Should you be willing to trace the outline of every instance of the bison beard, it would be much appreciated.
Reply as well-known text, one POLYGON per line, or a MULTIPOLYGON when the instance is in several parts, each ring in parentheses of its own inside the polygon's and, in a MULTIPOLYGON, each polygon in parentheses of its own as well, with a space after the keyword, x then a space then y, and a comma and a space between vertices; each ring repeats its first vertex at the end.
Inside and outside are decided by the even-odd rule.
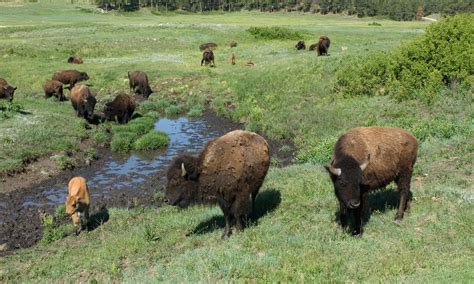
POLYGON ((201 62, 201 66, 202 66, 204 62, 206 66, 207 65, 210 64, 210 67, 214 67, 215 66, 214 61, 214 55, 212 51, 208 49, 203 52, 203 56, 201 62))

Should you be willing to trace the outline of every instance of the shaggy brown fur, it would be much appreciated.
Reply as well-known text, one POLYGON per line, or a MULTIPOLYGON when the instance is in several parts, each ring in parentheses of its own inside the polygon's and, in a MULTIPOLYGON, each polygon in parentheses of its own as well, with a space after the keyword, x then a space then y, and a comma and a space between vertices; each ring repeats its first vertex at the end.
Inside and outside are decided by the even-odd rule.
POLYGON ((5 99, 9 101, 12 101, 13 99, 14 93, 17 88, 17 87, 10 86, 5 79, 1 78, 0 79, 0 99, 5 99))
POLYGON ((92 119, 95 106, 96 102, 96 99, 88 87, 84 85, 79 85, 71 89, 71 94, 70 99, 73 107, 76 111, 77 117, 83 117, 87 119, 92 119))
POLYGON ((303 41, 298 41, 296 45, 295 46, 296 49, 299 50, 304 50, 306 49, 305 42, 303 41))
POLYGON ((243 220, 250 212, 255 203, 255 199, 267 173, 270 163, 269 146, 264 138, 255 133, 241 130, 237 130, 228 133, 208 143, 198 157, 185 155, 175 158, 171 163, 167 173, 166 202, 182 207, 186 207, 192 203, 218 203, 224 214, 226 223, 223 237, 228 237, 231 233, 231 227, 235 221, 236 230, 243 230, 243 220))
POLYGON ((207 49, 203 52, 203 56, 201 62, 201 66, 202 66, 204 62, 206 66, 207 65, 210 64, 210 67, 214 67, 215 66, 214 59, 214 55, 212 50, 208 49, 207 49))
POLYGON ((66 99, 65 98, 63 92, 63 84, 60 82, 56 80, 47 80, 44 85, 45 98, 50 98, 48 97, 55 96, 58 100, 62 101, 66 99))
POLYGON ((311 44, 308 50, 310 51, 314 51, 316 49, 317 45, 317 43, 313 43, 315 44, 311 44))
POLYGON ((75 64, 82 64, 83 62, 83 61, 80 56, 76 55, 75 55, 68 57, 68 63, 75 64))
POLYGON ((66 85, 69 85, 69 89, 73 88, 77 82, 88 80, 89 78, 88 74, 86 72, 82 72, 75 70, 65 70, 63 71, 58 71, 53 74, 52 79, 52 80, 56 80, 66 85))
POLYGON ((218 47, 216 43, 204 43, 206 44, 201 44, 199 47, 200 51, 203 51, 207 49, 213 50, 218 47))
POLYGON ((328 55, 328 50, 330 46, 330 39, 326 36, 321 36, 316 46, 316 49, 318 56, 327 55, 328 55))
POLYGON ((144 98, 148 98, 153 92, 149 84, 149 81, 146 73, 142 71, 129 71, 128 74, 129 81, 130 93, 135 94, 139 94, 143 96, 144 98))
POLYGON ((132 96, 123 93, 117 95, 113 101, 105 104, 104 113, 106 119, 111 120, 115 119, 116 116, 119 124, 124 124, 128 123, 131 118, 136 107, 135 100, 132 96))
POLYGON ((362 127, 353 129, 339 138, 335 146, 333 159, 331 165, 326 168, 330 174, 335 188, 335 192, 340 204, 341 214, 341 223, 343 227, 347 226, 348 213, 354 213, 356 221, 355 228, 352 234, 357 235, 362 233, 362 217, 369 212, 368 195, 370 191, 386 186, 393 181, 397 183, 400 196, 400 204, 395 219, 399 220, 403 218, 404 212, 410 208, 410 185, 413 169, 417 156, 418 141, 413 135, 400 128, 370 127, 362 127))
POLYGON ((66 213, 71 216, 72 221, 74 226, 81 225, 86 225, 88 221, 89 217, 89 213, 90 199, 88 189, 85 178, 81 177, 75 177, 70 180, 68 187, 68 196, 65 204, 66 208, 66 213), (85 224, 83 224, 83 218, 85 224))

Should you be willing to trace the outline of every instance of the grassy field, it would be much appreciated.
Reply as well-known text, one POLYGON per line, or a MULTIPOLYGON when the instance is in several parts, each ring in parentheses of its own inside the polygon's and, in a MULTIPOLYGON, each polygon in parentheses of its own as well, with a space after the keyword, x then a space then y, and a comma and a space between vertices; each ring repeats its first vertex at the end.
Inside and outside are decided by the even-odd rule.
POLYGON ((187 210, 161 208, 109 209, 110 220, 96 230, 50 244, 37 246, 0 259, 0 281, 121 281, 126 282, 239 280, 345 282, 470 282, 474 277, 474 219, 473 154, 474 148, 472 94, 436 98, 430 105, 415 100, 398 102, 384 96, 345 98, 333 93, 334 75, 342 64, 364 56, 371 50, 389 50, 422 34, 427 22, 395 22, 382 19, 276 13, 264 14, 250 12, 201 15, 166 14, 155 15, 149 12, 97 14, 91 6, 55 4, 0 4, 0 75, 18 88, 15 100, 24 110, 0 116, 0 172, 17 170, 36 157, 51 156, 65 150, 81 151, 77 142, 89 137, 101 142, 102 127, 87 128, 83 120, 76 118, 69 103, 43 99, 42 84, 55 70, 76 68, 89 74, 91 88, 98 92, 99 108, 117 92, 128 91, 127 70, 146 70, 156 91, 147 102, 140 105, 139 112, 155 111, 165 115, 177 114, 200 115, 207 104, 217 113, 245 123, 248 129, 261 131, 273 138, 292 139, 299 151, 293 166, 271 169, 257 202, 258 211, 249 228, 225 241, 220 240, 223 223, 222 213, 215 207, 197 207, 187 210), (337 204, 329 177, 321 166, 329 161, 332 148, 338 136, 353 127, 370 125, 399 126, 412 131, 421 142, 412 188, 414 199, 411 211, 400 224, 393 221, 398 197, 392 186, 371 196, 372 213, 362 238, 352 238, 340 229, 335 219, 337 204), (319 57, 308 51, 297 52, 293 47, 297 40, 255 40, 246 30, 252 26, 284 26, 300 33, 308 46, 324 33, 331 38, 330 57, 319 57), (200 67, 199 43, 217 42, 216 69, 200 67), (81 54, 86 64, 73 66, 64 62, 73 53, 81 54), (231 66, 227 59, 230 52, 235 52, 238 64, 231 66), (233 39, 239 45, 231 50, 227 44, 233 39), (243 65, 250 60, 256 64, 253 68, 243 65), (368 25, 376 20, 381 26, 368 25))

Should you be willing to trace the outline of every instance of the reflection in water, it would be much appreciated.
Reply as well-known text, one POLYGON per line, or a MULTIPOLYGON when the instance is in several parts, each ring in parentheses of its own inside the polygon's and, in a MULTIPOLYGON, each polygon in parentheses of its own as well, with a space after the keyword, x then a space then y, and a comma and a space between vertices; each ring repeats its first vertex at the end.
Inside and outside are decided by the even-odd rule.
MULTIPOLYGON (((155 123, 155 129, 167 133, 169 137, 169 144, 167 148, 162 150, 145 152, 135 152, 130 155, 111 154, 107 159, 102 169, 88 176, 83 176, 88 180, 91 196, 105 198, 113 193, 118 194, 124 191, 132 191, 139 190, 141 185, 146 179, 149 174, 161 172, 160 176, 164 181, 166 168, 169 162, 176 155, 183 152, 196 153, 200 151, 206 142, 218 136, 219 133, 206 124, 204 120, 189 120, 186 118, 170 119, 164 118, 155 123)), ((59 184, 56 186, 46 190, 41 190, 37 196, 30 197, 24 201, 23 206, 29 206, 58 205, 64 203, 67 195, 67 185, 63 184, 59 184)))

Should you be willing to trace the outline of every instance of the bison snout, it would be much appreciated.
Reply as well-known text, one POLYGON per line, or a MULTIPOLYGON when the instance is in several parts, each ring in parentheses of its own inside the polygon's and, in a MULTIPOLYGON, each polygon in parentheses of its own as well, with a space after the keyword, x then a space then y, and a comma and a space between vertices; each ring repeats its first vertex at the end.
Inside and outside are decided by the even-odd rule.
POLYGON ((349 205, 351 209, 354 209, 360 206, 360 201, 354 200, 353 200, 349 202, 349 205))
POLYGON ((164 203, 169 204, 169 200, 168 199, 164 199, 164 203))

